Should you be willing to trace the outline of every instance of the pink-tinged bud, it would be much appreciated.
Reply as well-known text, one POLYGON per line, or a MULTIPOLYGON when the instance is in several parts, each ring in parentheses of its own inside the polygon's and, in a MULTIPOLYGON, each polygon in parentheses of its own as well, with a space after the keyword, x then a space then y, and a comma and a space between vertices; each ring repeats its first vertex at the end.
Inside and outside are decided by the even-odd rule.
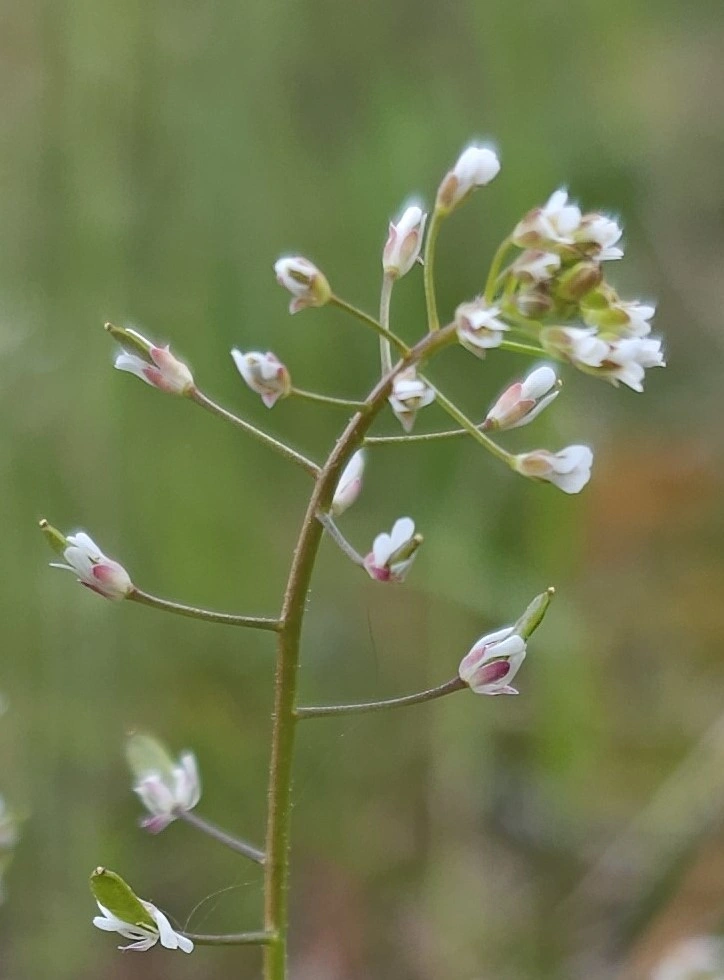
POLYGON ((589 447, 582 445, 572 445, 555 454, 543 449, 521 454, 514 458, 514 467, 518 472, 527 477, 552 483, 565 493, 574 494, 580 492, 590 479, 593 455, 589 447))
POLYGON ((543 366, 531 372, 522 382, 515 382, 504 392, 489 411, 484 424, 485 430, 498 429, 511 429, 525 425, 532 421, 557 397, 562 386, 554 371, 549 366, 543 366))
POLYGON ((422 380, 417 377, 416 368, 412 366, 398 373, 393 380, 391 393, 388 400, 394 413, 402 425, 404 430, 409 433, 413 427, 417 412, 422 408, 430 404, 435 398, 434 391, 422 380))
POLYGON ((414 205, 407 208, 396 223, 390 223, 388 239, 384 247, 382 260, 384 273, 391 278, 398 278, 404 276, 413 267, 420 253, 422 245, 427 214, 419 207, 414 205))
POLYGON ((490 148, 473 145, 465 149, 450 172, 444 178, 437 192, 436 210, 444 214, 449 213, 460 204, 478 187, 485 186, 495 178, 500 170, 500 162, 495 152, 490 148))
POLYGON ((353 455, 343 471, 332 500, 331 510, 334 515, 338 516, 348 509, 357 499, 362 489, 362 481, 365 464, 365 454, 363 450, 358 450, 353 455))
POLYGON ((109 324, 105 327, 127 347, 115 359, 114 365, 117 369, 134 374, 148 384, 168 393, 182 395, 187 394, 194 386, 194 379, 187 365, 176 358, 170 351, 169 347, 159 347, 134 330, 114 328, 109 324))
POLYGON ((504 333, 509 330, 509 326, 499 318, 500 312, 499 306, 489 306, 481 297, 473 301, 464 303, 456 308, 454 320, 459 341, 463 347, 482 359, 488 350, 500 346, 503 340, 504 333))
POLYGON ((623 257, 623 249, 616 244, 621 239, 623 232, 617 221, 609 216, 597 213, 591 213, 582 217, 580 224, 575 235, 575 243, 598 261, 615 260, 623 257))
POLYGON ((560 189, 553 193, 544 206, 531 210, 513 230, 512 241, 521 248, 546 249, 564 245, 572 245, 575 241, 575 235, 581 223, 582 217, 580 209, 577 205, 568 203, 568 195, 566 189, 560 189))
POLYGON ((325 276, 312 262, 302 257, 287 257, 279 259, 275 264, 274 269, 278 282, 292 294, 293 298, 290 303, 289 312, 293 314, 309 307, 319 307, 328 303, 332 295, 331 288, 325 276))
POLYGON ((462 681, 467 684, 474 693, 488 695, 515 695, 519 692, 510 684, 526 657, 526 641, 514 632, 514 627, 508 627, 482 637, 478 640, 461 662, 459 668, 459 675, 462 681))
MULTIPOLYGON (((89 536, 84 531, 65 537, 65 546, 62 551, 63 563, 51 563, 51 567, 69 570, 76 574, 80 583, 104 597, 114 601, 126 598, 133 590, 134 586, 125 568, 117 562, 105 556, 89 536)), ((47 537, 60 539, 64 537, 55 529, 48 525, 46 521, 41 521, 41 528, 47 537)), ((59 550, 55 545, 51 539, 54 550, 59 550)))
POLYGON ((134 778, 133 789, 150 815, 142 821, 141 825, 152 833, 157 833, 163 830, 181 814, 193 809, 200 801, 201 787, 197 763, 194 754, 187 751, 182 753, 177 760, 173 760, 164 746, 151 736, 141 735, 131 735, 128 741, 126 751, 129 766, 134 778))
POLYGON ((231 355, 239 372, 249 388, 261 396, 262 400, 266 407, 272 408, 278 399, 287 397, 290 393, 292 385, 289 372, 273 353, 249 352, 245 354, 237 349, 231 349, 231 355))
POLYGON ((381 533, 374 539, 372 551, 364 558, 364 566, 370 577, 378 581, 386 581, 402 582, 412 564, 423 539, 421 535, 415 533, 415 524, 408 516, 396 521, 390 534, 381 533))
POLYGON ((513 264, 511 271, 518 279, 527 284, 536 285, 550 281, 557 273, 561 265, 561 257, 556 253, 530 249, 523 252, 513 264))

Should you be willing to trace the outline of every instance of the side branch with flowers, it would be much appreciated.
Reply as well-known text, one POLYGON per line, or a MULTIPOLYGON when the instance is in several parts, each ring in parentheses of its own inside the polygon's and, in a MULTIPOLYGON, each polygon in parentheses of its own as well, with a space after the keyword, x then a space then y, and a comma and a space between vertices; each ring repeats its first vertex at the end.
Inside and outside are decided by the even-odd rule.
POLYGON ((107 324, 106 329, 122 348, 114 364, 159 390, 188 399, 303 469, 314 480, 279 613, 268 617, 211 611, 152 596, 138 588, 122 564, 106 556, 85 531, 66 535, 45 521, 40 524, 51 546, 82 584, 109 600, 127 600, 178 615, 276 633, 277 650, 266 834, 263 848, 229 833, 195 812, 202 793, 195 757, 187 751, 175 761, 153 737, 133 734, 126 746, 136 792, 148 814, 142 825, 155 834, 177 819, 264 868, 264 922, 248 932, 202 936, 174 930, 164 912, 138 897, 119 875, 99 866, 90 879, 100 913, 93 924, 131 940, 126 948, 145 950, 157 944, 190 953, 196 945, 254 945, 264 948, 264 980, 286 980, 288 973, 288 904, 293 765, 297 724, 310 719, 420 705, 467 689, 483 695, 517 695, 512 683, 525 658, 529 639, 543 618, 555 591, 550 587, 537 596, 513 624, 483 635, 462 659, 455 675, 431 689, 373 702, 318 706, 297 704, 301 636, 306 600, 319 548, 325 534, 354 565, 378 582, 403 583, 424 542, 411 517, 401 516, 362 553, 348 540, 336 522, 360 496, 368 452, 378 447, 467 436, 515 472, 536 481, 550 483, 569 494, 580 492, 589 480, 594 455, 586 444, 512 454, 492 436, 530 423, 558 397, 562 384, 550 363, 539 363, 496 398, 481 421, 475 421, 428 377, 428 369, 441 350, 458 343, 482 360, 498 348, 543 361, 565 362, 589 374, 641 392, 646 368, 664 365, 660 340, 650 337, 651 306, 621 299, 605 276, 606 263, 622 257, 619 225, 605 214, 584 214, 562 189, 522 219, 495 252, 481 294, 459 305, 449 323, 441 327, 434 276, 436 247, 446 218, 499 173, 500 163, 492 148, 469 145, 440 183, 430 219, 420 203, 410 204, 390 227, 382 255, 383 272, 378 319, 335 294, 324 274, 305 257, 281 258, 275 265, 277 279, 291 294, 290 313, 331 304, 379 337, 380 373, 363 402, 295 387, 289 370, 273 352, 231 350, 232 358, 244 382, 270 408, 285 398, 301 398, 352 414, 321 465, 216 403, 199 388, 187 364, 136 331, 107 324), (412 344, 390 329, 394 282, 412 272, 422 255, 428 330, 412 344), (453 420, 456 428, 412 434, 419 412, 434 401, 453 420), (373 435, 370 430, 387 405, 402 426, 401 435, 373 435))

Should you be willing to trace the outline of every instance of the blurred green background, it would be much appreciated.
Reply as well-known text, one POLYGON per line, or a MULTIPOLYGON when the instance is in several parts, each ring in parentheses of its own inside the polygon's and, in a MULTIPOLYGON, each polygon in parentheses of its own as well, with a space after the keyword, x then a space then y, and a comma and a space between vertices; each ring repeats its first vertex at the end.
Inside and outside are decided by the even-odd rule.
MULTIPOLYGON (((597 452, 592 484, 577 498, 526 482, 467 442, 374 451, 361 500, 342 522, 360 549, 404 512, 414 517, 427 540, 405 587, 386 588, 364 580, 331 545, 324 546, 310 597, 303 662, 303 696, 311 702, 407 693, 449 678, 476 636, 513 620, 533 594, 554 583, 559 595, 519 677, 520 699, 457 697, 410 711, 304 725, 295 774, 292 980, 466 980, 638 976, 680 935, 718 930, 724 913, 724 735, 722 729, 724 595, 721 424, 724 227, 724 12, 720 3, 647 0, 434 3, 427 0, 205 0, 7 0, 0 10, 1 82, 0 483, 4 553, 0 687, 10 706, 0 721, 0 791, 27 816, 0 913, 0 976, 9 980, 260 977, 260 956, 254 949, 123 955, 93 926, 87 875, 100 862, 121 872, 139 892, 197 931, 232 931, 260 925, 260 874, 178 823, 156 838, 143 835, 122 756, 124 732, 137 726, 198 754, 206 787, 199 812, 256 841, 262 840, 273 661, 273 638, 104 602, 52 570, 36 522, 43 515, 64 529, 84 528, 150 592, 220 609, 273 614, 309 488, 305 476, 211 417, 113 370, 104 319, 130 324, 174 345, 209 394, 319 459, 330 445, 345 413, 288 401, 267 412, 236 376, 228 349, 272 349, 291 367, 297 385, 361 398, 377 371, 377 342, 330 308, 289 317, 270 268, 278 254, 298 250, 322 266, 339 294, 375 311, 386 223, 412 192, 431 200, 440 177, 471 137, 494 138, 504 163, 501 176, 446 225, 441 241, 439 298, 444 315, 479 289, 493 249, 522 214, 563 183, 587 206, 616 210, 626 227, 627 257, 608 272, 625 297, 657 297, 670 368, 650 374, 643 397, 567 371, 565 393, 538 422, 505 440, 512 449, 589 442, 597 452)), ((478 418, 504 383, 529 365, 503 352, 482 363, 453 350, 434 372, 478 418)), ((398 287, 392 307, 397 331, 411 339, 422 331, 422 281, 414 272, 398 287)), ((445 424, 434 407, 418 423, 445 424)), ((389 414, 378 431, 397 431, 389 414)))

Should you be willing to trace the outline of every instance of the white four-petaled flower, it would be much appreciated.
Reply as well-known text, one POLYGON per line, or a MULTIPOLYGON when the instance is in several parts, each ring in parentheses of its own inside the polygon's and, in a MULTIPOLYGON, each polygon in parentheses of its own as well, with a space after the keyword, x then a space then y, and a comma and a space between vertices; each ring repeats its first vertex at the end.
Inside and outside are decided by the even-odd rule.
MULTIPOLYGON (((175 357, 170 351, 169 346, 161 347, 155 346, 139 335, 137 335, 143 342, 148 344, 148 361, 138 354, 124 350, 116 356, 114 365, 117 369, 131 373, 152 386, 171 394, 183 394, 193 388, 194 380, 188 366, 175 357)), ((128 330, 128 333, 134 334, 137 332, 128 330)))
POLYGON ((79 532, 66 538, 67 545, 63 552, 65 563, 51 563, 52 567, 70 570, 75 573, 82 584, 106 598, 113 600, 123 600, 133 589, 133 584, 125 568, 119 563, 107 557, 85 532, 79 532))
POLYGON ((374 539, 372 551, 364 558, 364 566, 369 575, 377 581, 387 581, 402 582, 414 560, 422 540, 421 535, 415 533, 415 523, 407 516, 396 521, 390 534, 381 533, 374 539))
POLYGON ((332 513, 338 516, 348 509, 356 500, 362 490, 362 480, 365 464, 365 454, 363 450, 357 450, 351 458, 343 471, 334 494, 331 507, 332 513))
POLYGON ((485 429, 509 429, 526 425, 539 415, 550 402, 558 396, 561 386, 553 369, 547 366, 543 366, 534 370, 521 382, 516 382, 505 391, 488 412, 485 422, 485 429))
POLYGON ((263 353, 252 351, 243 353, 237 349, 231 349, 231 355, 240 374, 250 389, 260 395, 266 407, 272 408, 276 401, 289 395, 291 388, 291 378, 288 370, 272 352, 263 353))
POLYGON ((603 377, 615 386, 621 383, 638 392, 642 392, 645 369, 666 366, 660 339, 635 336, 609 339, 597 333, 596 328, 555 327, 542 330, 541 341, 545 347, 562 354, 581 370, 603 377))
POLYGON ((418 378, 416 368, 412 366, 398 373, 393 380, 391 393, 388 400, 393 411, 407 433, 413 428, 417 412, 422 408, 430 404, 435 399, 435 393, 424 380, 418 378))
POLYGON ((134 772, 135 780, 133 789, 150 815, 141 821, 141 825, 152 833, 158 833, 164 829, 182 813, 192 810, 200 800, 201 788, 197 762, 193 753, 186 751, 181 754, 176 762, 170 759, 164 759, 160 754, 155 765, 145 769, 136 766, 134 772))
POLYGON ((589 481, 593 455, 589 447, 584 445, 571 445, 556 453, 542 449, 524 453, 514 457, 514 468, 523 475, 552 483, 567 494, 579 493, 589 481))
POLYGON ((121 949, 143 951, 150 949, 160 941, 161 945, 168 949, 178 949, 186 953, 193 952, 194 944, 192 940, 173 929, 167 917, 152 903, 139 900, 153 922, 154 925, 129 923, 119 918, 98 901, 97 905, 103 915, 93 917, 93 924, 102 931, 115 932, 127 939, 133 940, 130 944, 118 947, 121 949))
POLYGON ((459 676, 471 689, 474 693, 489 695, 514 695, 519 692, 510 685, 526 656, 526 642, 522 637, 516 634, 513 627, 507 627, 480 638, 462 660, 459 667, 459 676))
POLYGON ((561 267, 561 258, 557 253, 531 249, 526 249, 514 262, 511 271, 522 281, 529 284, 538 284, 549 281, 561 267))
POLYGON ((481 298, 464 303, 457 307, 455 314, 455 321, 458 338, 462 346, 479 357, 484 357, 488 349, 496 348, 502 343, 504 333, 509 330, 508 325, 499 318, 501 310, 498 306, 490 306, 481 298))
POLYGON ((582 219, 581 211, 578 205, 569 203, 567 190, 561 188, 554 192, 543 206, 530 211, 513 230, 512 241, 521 247, 545 248, 549 246, 572 245, 582 219))
POLYGON ((317 307, 325 305, 331 298, 331 289, 325 276, 312 262, 303 257, 286 257, 278 260, 275 264, 274 269, 278 282, 294 296, 290 302, 289 310, 292 315, 308 307, 317 307))
POLYGON ((414 265, 419 255, 422 246, 424 231, 427 215, 419 206, 414 205, 407 207, 396 223, 389 223, 389 236, 383 250, 383 269, 386 275, 395 278, 403 277, 414 265))
POLYGON ((596 213, 592 213, 583 216, 575 235, 576 243, 592 249, 593 257, 601 261, 621 259, 624 253, 622 248, 617 245, 623 233, 621 228, 616 220, 607 215, 596 213))

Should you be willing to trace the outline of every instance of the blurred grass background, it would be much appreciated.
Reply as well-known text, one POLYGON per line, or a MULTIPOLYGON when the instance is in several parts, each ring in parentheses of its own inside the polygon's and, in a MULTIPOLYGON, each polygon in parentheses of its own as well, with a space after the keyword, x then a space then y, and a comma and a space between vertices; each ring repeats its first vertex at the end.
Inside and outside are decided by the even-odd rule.
MULTIPOLYGON (((62 528, 84 527, 151 592, 220 609, 274 613, 305 502, 306 477, 219 422, 113 371, 103 320, 130 323, 175 347, 210 394, 320 459, 344 419, 334 410, 285 402, 268 414, 234 372, 228 348, 275 350, 300 386, 360 398, 377 370, 377 340, 332 309, 290 317, 270 269, 279 253, 296 250, 318 262, 340 294, 374 311, 387 221, 413 191, 431 199, 438 180, 470 137, 493 137, 504 161, 501 176, 443 229, 439 267, 442 314, 479 290, 493 248, 519 217, 563 182, 588 206, 620 211, 626 230, 628 258, 608 271, 625 297, 657 297, 671 367, 650 375, 644 397, 568 372, 564 397, 531 428, 509 436, 512 448, 590 441, 597 453, 593 482, 579 498, 522 481, 467 443, 375 451, 363 494, 343 526, 360 549, 403 512, 414 516, 427 541, 405 588, 386 589, 362 580, 331 545, 324 548, 311 592, 302 688, 310 701, 354 699, 407 692, 447 679, 478 634, 514 619, 531 595, 555 583, 559 598, 532 646, 516 700, 457 697, 405 713, 308 723, 299 742, 294 833, 293 980, 460 980, 640 976, 678 934, 716 930, 724 913, 721 855, 724 540, 721 406, 724 231, 724 14, 720 4, 646 0, 504 2, 208 0, 194 5, 158 0, 9 0, 1 7, 0 388, 3 421, 0 477, 5 563, 0 609, 3 631, 0 688, 10 705, 0 724, 0 790, 28 815, 0 914, 0 976, 9 980, 259 977, 261 960, 255 950, 201 950, 192 957, 121 954, 93 927, 86 876, 99 862, 118 870, 143 894, 198 931, 252 929, 260 923, 259 874, 178 824, 156 839, 143 836, 121 753, 124 732, 135 726, 197 751, 206 785, 201 812, 256 841, 262 839, 272 673, 272 638, 104 603, 53 571, 35 522, 44 515, 62 528)), ((455 350, 435 368, 477 417, 523 363, 501 352, 481 364, 455 350)), ((422 326, 422 284, 413 273, 397 289, 393 309, 397 331, 413 339, 422 326)))

